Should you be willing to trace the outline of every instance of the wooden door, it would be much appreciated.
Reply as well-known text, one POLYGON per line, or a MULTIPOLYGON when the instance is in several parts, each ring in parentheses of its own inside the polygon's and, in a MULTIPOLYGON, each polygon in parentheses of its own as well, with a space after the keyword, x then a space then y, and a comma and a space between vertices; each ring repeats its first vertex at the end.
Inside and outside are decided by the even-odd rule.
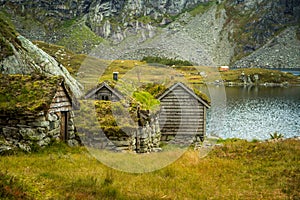
POLYGON ((61 137, 62 141, 67 141, 69 139, 68 132, 68 121, 69 112, 65 111, 62 111, 61 114, 61 125, 60 123, 61 131, 61 137))

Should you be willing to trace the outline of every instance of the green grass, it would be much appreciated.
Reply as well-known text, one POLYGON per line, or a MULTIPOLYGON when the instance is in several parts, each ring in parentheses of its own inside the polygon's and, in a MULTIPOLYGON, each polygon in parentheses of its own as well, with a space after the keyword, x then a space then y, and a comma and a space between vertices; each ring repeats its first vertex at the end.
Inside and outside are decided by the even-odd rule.
POLYGON ((34 41, 33 43, 54 58, 60 63, 67 68, 68 71, 73 75, 75 75, 78 71, 81 66, 81 65, 88 56, 84 54, 77 54, 69 50, 63 46, 56 45, 52 44, 50 44, 40 41, 34 41))
POLYGON ((191 14, 191 15, 195 17, 196 15, 200 15, 207 11, 210 8, 217 3, 214 1, 209 1, 207 2, 201 3, 195 8, 188 12, 191 14))
MULTIPOLYGON (((41 153, 21 154, 0 157, 0 167, 1 171, 0 182, 0 199, 122 199, 298 199, 300 195, 298 188, 300 184, 300 166, 299 162, 300 156, 300 142, 295 140, 288 140, 277 142, 250 142, 240 140, 224 142, 223 146, 213 148, 207 157, 200 159, 198 151, 188 150, 181 158, 165 168, 150 173, 132 174, 114 170, 105 166, 88 154, 84 148, 71 148, 64 145, 57 145, 44 149, 41 153)), ((120 154, 126 165, 127 154, 120 154)))
POLYGON ((104 39, 99 36, 98 36, 88 27, 83 23, 77 22, 73 20, 74 21, 68 21, 57 30, 59 32, 66 32, 69 34, 66 36, 61 38, 57 43, 59 45, 64 46, 69 49, 77 53, 81 53, 83 52, 87 53, 89 52, 99 44, 105 41, 104 40, 104 39))
POLYGON ((144 91, 137 91, 133 93, 133 98, 137 101, 138 101, 141 106, 142 106, 141 109, 148 110, 157 110, 160 108, 158 108, 160 103, 159 100, 155 99, 156 98, 149 93, 150 92, 144 91))
POLYGON ((5 16, 7 16, 6 13, 0 12, 0 51, 0 60, 4 60, 3 59, 12 55, 13 55, 13 50, 11 46, 10 47, 10 42, 16 49, 20 49, 21 47, 21 42, 17 39, 18 34, 15 29, 15 28, 10 20, 5 16))
POLYGON ((201 84, 210 82, 214 82, 216 80, 222 80, 226 83, 232 82, 233 83, 244 83, 240 78, 243 71, 247 77, 249 74, 254 84, 255 81, 253 77, 255 74, 259 76, 259 80, 256 82, 257 84, 272 83, 277 83, 279 84, 284 83, 295 84, 299 84, 299 80, 298 77, 290 73, 283 72, 276 70, 272 70, 260 68, 244 68, 231 70, 223 72, 218 71, 218 69, 213 67, 197 66, 185 66, 181 67, 176 67, 175 69, 182 73, 188 81, 190 83, 197 84, 201 84), (202 77, 198 72, 205 72, 206 77, 202 77))
MULTIPOLYGON (((36 45, 55 58, 58 62, 63 64, 69 71, 72 75, 81 74, 78 78, 81 83, 86 86, 86 90, 90 89, 100 82, 109 81, 114 85, 117 83, 112 80, 112 75, 115 71, 119 72, 119 79, 125 79, 127 88, 131 83, 138 86, 145 87, 143 84, 157 83, 162 85, 169 86, 174 78, 178 81, 187 82, 191 84, 202 84, 222 79, 226 82, 230 82, 241 83, 240 76, 243 70, 246 75, 254 76, 253 75, 258 73, 260 79, 258 83, 280 83, 287 82, 293 84, 298 84, 300 80, 296 77, 289 73, 285 73, 275 70, 270 70, 259 68, 246 68, 235 70, 230 70, 226 72, 219 72, 217 68, 204 66, 190 66, 191 64, 185 61, 155 57, 145 57, 144 61, 130 60, 121 60, 107 61, 85 55, 86 54, 77 54, 69 50, 63 46, 49 44, 39 41, 34 41, 36 45), (175 65, 175 67, 151 66, 147 63, 163 63, 163 65, 175 65), (201 76, 199 72, 205 72, 207 76, 205 78, 201 76)), ((137 89, 133 87, 131 92, 137 89)), ((120 80, 119 86, 122 85, 120 80)), ((122 92, 122 88, 119 88, 122 92)))
POLYGON ((141 61, 149 63, 156 63, 164 65, 173 66, 173 65, 176 66, 193 66, 191 65, 193 64, 188 61, 180 60, 176 59, 172 59, 164 57, 160 57, 146 56, 148 57, 143 57, 143 59, 141 61))
POLYGON ((242 68, 244 69, 231 70, 224 72, 220 72, 222 79, 227 82, 243 82, 239 79, 243 71, 246 76, 250 75, 251 78, 254 83, 253 77, 256 73, 259 77, 258 83, 262 84, 265 83, 282 83, 286 82, 291 83, 299 83, 299 81, 297 77, 290 73, 287 73, 276 70, 272 70, 259 68, 242 68))

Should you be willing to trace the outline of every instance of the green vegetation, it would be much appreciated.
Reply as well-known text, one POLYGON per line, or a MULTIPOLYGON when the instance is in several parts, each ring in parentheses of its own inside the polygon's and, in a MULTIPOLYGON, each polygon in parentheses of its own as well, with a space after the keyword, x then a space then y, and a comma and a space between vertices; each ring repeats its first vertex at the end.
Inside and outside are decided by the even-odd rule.
POLYGON ((205 94, 195 88, 194 87, 193 91, 197 96, 203 100, 209 105, 211 104, 211 101, 209 97, 205 94))
MULTIPOLYGON (((231 199, 298 199, 300 195, 298 187, 300 183, 299 174, 300 142, 296 140, 287 140, 276 142, 249 142, 242 140, 234 140, 226 142, 212 150, 207 157, 201 159, 198 151, 189 150, 178 160, 172 164, 155 172, 140 174, 132 174, 118 171, 108 168, 92 157, 82 148, 70 148, 64 145, 55 145, 38 153, 13 155, 0 157, 0 167, 1 171, 0 182, 0 198, 5 199, 112 199, 231 199)), ((126 160, 127 154, 119 154, 126 160)), ((139 157, 148 155, 135 155, 139 157)))
POLYGON ((272 70, 260 68, 248 68, 234 69, 227 71, 218 71, 217 68, 212 67, 196 66, 185 66, 181 67, 176 67, 175 69, 181 72, 185 77, 189 83, 196 84, 211 83, 217 80, 224 80, 225 84, 230 83, 234 83, 241 84, 244 82, 240 79, 243 72, 246 77, 249 75, 254 85, 255 84, 274 83, 281 84, 285 83, 294 84, 299 84, 300 82, 298 77, 290 73, 283 72, 276 70, 272 70), (255 81, 254 75, 258 75, 259 80, 255 81), (201 76, 200 73, 201 72, 205 73, 205 77, 201 76))
POLYGON ((0 60, 2 60, 7 57, 13 55, 13 50, 10 44, 10 43, 18 49, 19 48, 21 48, 21 43, 17 38, 18 34, 15 29, 10 20, 6 17, 5 13, 1 12, 0 13, 0 60))
POLYGON ((205 2, 200 4, 195 8, 188 12, 194 17, 197 15, 200 15, 207 11, 210 8, 217 3, 215 2, 217 1, 207 1, 209 2, 205 2))
POLYGON ((28 192, 29 194, 29 188, 26 188, 16 177, 9 175, 6 174, 8 173, 0 172, 0 198, 3 199, 23 199, 25 200, 30 199, 34 199, 27 194, 28 192))
POLYGON ((268 8, 269 1, 261 1, 257 7, 258 8, 254 11, 250 9, 245 10, 243 2, 233 7, 233 1, 222 1, 224 2, 217 7, 225 8, 227 17, 228 17, 225 26, 229 25, 231 32, 229 38, 232 42, 236 44, 234 51, 234 55, 230 62, 233 63, 250 54, 265 44, 266 41, 279 34, 288 26, 292 24, 297 25, 295 20, 291 17, 285 16, 286 22, 284 23, 276 23, 277 20, 275 16, 271 14, 271 18, 269 15, 271 13, 282 12, 280 7, 276 7, 272 8, 272 12, 268 8), (268 31, 268 35, 264 34, 268 31), (232 29, 232 24, 235 26, 232 29), (263 28, 257 28, 259 27, 265 27, 263 28))
POLYGON ((136 127, 134 122, 137 122, 136 109, 135 107, 130 107, 126 106, 123 102, 98 101, 95 102, 95 103, 95 111, 97 114, 97 119, 101 129, 102 129, 107 136, 112 136, 117 137, 126 136, 126 133, 122 130, 135 130, 136 127))
POLYGON ((161 95, 165 90, 166 92, 167 87, 166 89, 165 85, 154 83, 149 83, 144 85, 143 85, 141 89, 150 93, 153 97, 157 97, 161 95))
POLYGON ((46 77, 39 75, 28 76, 26 75, 6 75, 0 74, 0 109, 2 113, 13 114, 34 114, 40 111, 46 111, 50 105, 56 91, 58 85, 62 80, 63 78, 55 76, 51 77, 46 77))
POLYGON ((137 17, 137 21, 144 23, 142 24, 147 24, 152 22, 155 20, 153 19, 149 16, 142 16, 138 18, 137 17))
POLYGON ((34 41, 33 43, 36 45, 48 54, 56 59, 56 61, 57 61, 67 68, 68 71, 73 75, 75 75, 78 71, 80 67, 83 62, 87 57, 87 55, 83 54, 77 54, 67 49, 63 46, 56 45, 52 44, 50 44, 40 41, 34 41))
POLYGON ((107 64, 107 66, 101 77, 99 81, 100 82, 108 80, 112 80, 113 76, 112 77, 113 72, 119 72, 119 79, 121 79, 124 75, 135 67, 144 65, 145 63, 140 61, 134 60, 115 60, 107 64))
POLYGON ((160 104, 159 100, 155 99, 149 92, 143 91, 138 91, 133 93, 133 98, 141 105, 141 109, 146 110, 158 110, 159 108, 159 104, 160 104))
MULTIPOLYGON (((173 81, 162 78, 162 74, 167 74, 170 76, 176 77, 176 81, 180 76, 184 76, 181 81, 187 80, 190 84, 201 84, 221 79, 226 82, 241 83, 240 76, 243 71, 246 75, 250 75, 252 79, 255 74, 260 75, 257 84, 270 83, 282 83, 287 82, 291 84, 299 84, 299 79, 290 73, 286 73, 275 70, 269 70, 261 68, 245 68, 223 72, 219 72, 216 68, 201 66, 191 66, 191 63, 185 61, 155 57, 145 57, 143 61, 129 60, 115 60, 111 62, 92 57, 82 54, 77 54, 69 50, 62 46, 55 45, 44 43, 39 41, 35 41, 36 45, 55 58, 59 62, 63 64, 68 69, 71 74, 76 75, 81 66, 80 73, 85 73, 94 77, 79 77, 82 82, 93 83, 94 84, 98 82, 111 81, 113 88, 116 83, 112 79, 112 73, 116 71, 119 72, 119 79, 125 78, 128 79, 139 85, 138 80, 140 74, 140 81, 146 84, 159 81, 161 86, 173 81), (151 67, 146 62, 151 63, 153 62, 168 65, 177 65, 171 68, 151 67), (200 74, 200 72, 205 72, 207 76, 203 78, 200 74), (95 73, 91 73, 91 71, 95 71, 95 73)), ((149 91, 149 88, 144 88, 148 91, 149 91)), ((154 96, 157 94, 150 93, 154 96)), ((85 88, 90 89, 90 86, 85 88)), ((164 89, 160 88, 161 92, 164 89)))
POLYGON ((272 134, 270 134, 271 139, 277 139, 284 138, 284 135, 280 133, 276 132, 272 134))
POLYGON ((176 59, 172 59, 164 57, 158 57, 148 56, 146 57, 142 57, 144 58, 140 61, 143 61, 149 63, 157 63, 170 66, 176 65, 174 66, 192 66, 192 63, 188 62, 190 61, 185 61, 176 59))
POLYGON ((272 70, 259 68, 241 68, 243 69, 231 70, 224 72, 220 72, 222 79, 226 82, 234 82, 238 83, 243 81, 241 80, 240 79, 242 73, 244 73, 246 77, 248 74, 251 78, 254 83, 256 81, 252 78, 255 74, 258 75, 259 79, 256 84, 271 83, 282 83, 286 82, 291 83, 299 83, 299 81, 297 77, 290 73, 287 73, 276 70, 272 70))
POLYGON ((95 46, 105 41, 104 40, 104 39, 98 36, 88 27, 83 23, 81 23, 74 21, 67 21, 66 23, 59 28, 58 32, 69 33, 68 36, 63 37, 56 43, 59 45, 65 46, 67 48, 77 53, 81 53, 83 52, 87 53, 92 50, 95 46))

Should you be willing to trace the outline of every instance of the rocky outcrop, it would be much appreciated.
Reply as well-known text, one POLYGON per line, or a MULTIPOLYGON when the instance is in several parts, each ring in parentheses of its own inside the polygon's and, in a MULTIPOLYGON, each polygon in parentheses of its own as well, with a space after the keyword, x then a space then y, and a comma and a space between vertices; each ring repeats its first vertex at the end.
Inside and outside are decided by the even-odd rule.
POLYGON ((212 6, 209 10, 202 15, 194 17, 187 13, 182 14, 176 21, 169 24, 163 29, 158 28, 158 30, 154 29, 156 35, 148 39, 150 37, 146 31, 142 32, 131 37, 125 38, 124 41, 116 45, 101 44, 90 54, 105 59, 141 59, 145 56, 154 56, 174 58, 183 60, 187 60, 196 65, 212 66, 228 64, 234 52, 233 47, 228 38, 228 32, 223 29, 224 25, 226 22, 226 15, 225 10, 217 10, 217 6, 212 6))
POLYGON ((297 27, 289 27, 262 47, 248 56, 235 63, 235 67, 239 68, 242 67, 252 67, 273 68, 300 68, 300 40, 298 40, 296 35, 297 27))
POLYGON ((33 44, 27 39, 20 35, 17 38, 20 43, 21 47, 16 48, 12 43, 11 47, 13 50, 13 54, 7 57, 0 61, 0 72, 6 74, 26 74, 39 73, 50 76, 53 75, 58 75, 64 77, 66 83, 70 88, 75 96, 81 96, 81 86, 70 74, 65 67, 60 64, 53 58, 33 44))
POLYGON ((166 19, 179 14, 183 11, 194 7, 199 4, 208 1, 206 0, 195 0, 191 1, 185 0, 160 0, 150 1, 142 0, 116 1, 113 0, 104 2, 98 1, 92 1, 89 12, 87 15, 87 22, 94 31, 99 35, 106 38, 109 36, 116 40, 123 39, 115 35, 125 35, 131 32, 135 33, 138 29, 142 29, 146 28, 153 22, 162 24, 166 23, 166 19), (109 21, 107 19, 109 18, 114 18, 114 26, 107 26, 109 21))
MULTIPOLYGON (((139 0, 118 1, 112 0, 102 1, 98 0, 68 1, 55 0, 47 3, 40 0, 34 1, 30 0, 14 1, 0 0, 0 4, 12 15, 18 30, 30 39, 38 39, 62 45, 61 38, 78 34, 73 32, 61 33, 60 27, 67 27, 71 24, 79 21, 99 36, 107 39, 111 44, 100 44, 105 49, 100 49, 102 58, 123 58, 138 59, 146 55, 166 56, 171 58, 175 57, 188 60, 195 64, 204 65, 217 65, 248 66, 249 57, 258 57, 257 50, 264 57, 269 57, 268 51, 261 51, 271 40, 274 47, 278 46, 275 37, 292 27, 299 27, 300 13, 300 2, 295 0, 220 0, 216 1, 208 0, 157 0, 153 1, 139 0), (33 14, 30 20, 34 19, 33 25, 28 24, 28 10, 33 10, 33 14), (245 58, 245 64, 241 64, 245 58)), ((296 67, 295 62, 300 58, 295 51, 286 56, 282 56, 282 60, 270 59, 263 63, 251 63, 251 66, 266 66, 277 67, 281 66, 296 67), (294 61, 287 63, 291 56, 294 61)), ((288 46, 292 46, 292 40, 287 39, 288 46)), ((297 48, 291 48, 287 50, 293 51, 297 48)), ((277 49, 268 48, 272 52, 277 49)), ((74 40, 79 39, 73 36, 74 40)))
MULTIPOLYGON (((116 38, 121 27, 122 30, 131 29, 132 21, 135 22, 139 17, 141 21, 144 16, 150 16, 150 18, 161 22, 166 15, 167 19, 171 16, 180 14, 183 10, 190 9, 199 4, 209 0, 158 0, 153 1, 143 0, 131 0, 127 1, 123 0, 108 0, 104 1, 98 0, 87 1, 89 0, 77 1, 73 0, 67 1, 57 0, 48 2, 40 0, 36 1, 28 0, 16 1, 4 0, 0 0, 0 5, 7 8, 8 12, 17 20, 22 20, 25 24, 28 13, 37 23, 41 23, 39 29, 46 28, 41 32, 32 32, 32 30, 25 27, 21 24, 16 22, 17 29, 22 33, 24 30, 24 35, 30 39, 37 38, 45 38, 49 37, 52 41, 56 41, 52 34, 47 34, 48 31, 53 32, 53 30, 61 25, 68 20, 84 17, 89 27, 99 35, 103 37, 108 37, 116 38), (110 27, 107 24, 109 19, 114 20, 114 26, 110 27), (18 18, 17 16, 22 16, 22 18, 18 18), (43 34, 49 36, 43 37, 43 34)), ((138 27, 133 27, 134 29, 138 27)))

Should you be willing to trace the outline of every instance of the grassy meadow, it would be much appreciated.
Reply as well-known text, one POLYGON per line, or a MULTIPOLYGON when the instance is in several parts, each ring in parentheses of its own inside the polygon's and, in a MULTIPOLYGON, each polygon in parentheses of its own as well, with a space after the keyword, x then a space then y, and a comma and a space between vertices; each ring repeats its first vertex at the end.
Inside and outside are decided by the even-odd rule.
MULTIPOLYGON (((300 141, 290 139, 282 141, 265 142, 237 140, 223 140, 220 146, 215 146, 206 157, 200 158, 200 151, 191 149, 187 151, 177 160, 170 165, 153 172, 133 174, 115 170, 102 164, 96 159, 83 147, 70 148, 63 144, 56 144, 41 151, 29 154, 20 153, 0 157, 0 199, 7 199, 300 199, 300 141)), ((126 165, 126 154, 123 154, 124 165, 126 165)))
POLYGON ((225 71, 219 71, 217 67, 201 66, 191 66, 188 61, 177 60, 157 57, 146 57, 142 60, 112 60, 114 61, 104 60, 84 54, 77 54, 69 50, 63 46, 49 44, 39 41, 35 41, 34 43, 50 55, 54 57, 57 61, 65 66, 71 74, 77 78, 85 87, 86 91, 96 86, 98 82, 107 81, 112 81, 112 72, 119 72, 119 78, 121 81, 121 85, 125 82, 139 86, 140 83, 152 83, 154 82, 168 86, 171 82, 178 81, 188 84, 199 84, 214 83, 216 80, 225 82, 223 84, 236 83, 241 84, 244 82, 239 78, 243 72, 246 76, 250 75, 253 80, 253 75, 258 75, 259 79, 255 84, 274 83, 279 83, 300 84, 300 77, 295 76, 290 73, 287 73, 276 70, 271 70, 259 68, 247 68, 225 71))

